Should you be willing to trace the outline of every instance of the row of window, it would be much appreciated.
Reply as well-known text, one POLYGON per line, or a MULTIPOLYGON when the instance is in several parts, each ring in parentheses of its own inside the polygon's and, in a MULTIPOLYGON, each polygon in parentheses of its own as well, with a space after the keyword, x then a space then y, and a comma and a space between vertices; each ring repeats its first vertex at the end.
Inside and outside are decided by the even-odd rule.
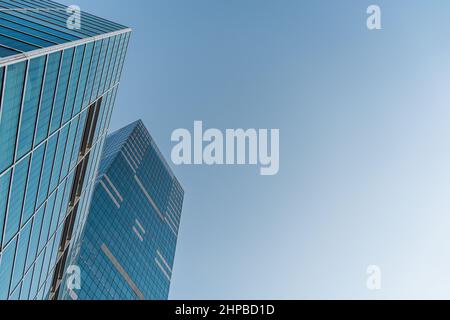
POLYGON ((125 27, 120 25, 84 12, 80 16, 80 29, 72 29, 67 27, 69 19, 73 13, 66 11, 67 7, 51 1, 45 0, 0 0, 0 11, 0 56, 5 57, 20 53, 53 46, 54 45, 87 38, 126 29, 125 27))

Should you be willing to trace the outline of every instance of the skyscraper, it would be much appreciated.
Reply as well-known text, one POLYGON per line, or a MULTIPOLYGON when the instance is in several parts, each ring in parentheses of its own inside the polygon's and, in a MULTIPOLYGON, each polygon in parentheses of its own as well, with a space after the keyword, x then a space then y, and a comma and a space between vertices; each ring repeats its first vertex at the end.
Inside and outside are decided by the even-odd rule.
POLYGON ((11 299, 44 299, 57 297, 68 253, 73 243, 72 239, 83 230, 83 217, 91 199, 95 175, 114 103, 130 36, 130 29, 98 17, 46 0, 0 0, 0 84, 1 90, 0 119, 0 300, 11 299))
POLYGON ((168 297, 183 202, 184 192, 178 181, 165 161, 153 140, 140 120, 112 134, 107 138, 91 205, 84 232, 77 241, 69 263, 81 269, 81 290, 74 290, 66 285, 66 291, 61 291, 62 299, 103 300, 164 300, 168 297))

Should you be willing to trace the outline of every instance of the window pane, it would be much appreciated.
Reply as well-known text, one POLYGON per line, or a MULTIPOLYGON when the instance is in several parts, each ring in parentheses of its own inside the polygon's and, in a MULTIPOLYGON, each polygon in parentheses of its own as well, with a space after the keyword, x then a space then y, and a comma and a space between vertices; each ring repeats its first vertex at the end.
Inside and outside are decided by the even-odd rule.
POLYGON ((53 248, 52 256, 51 259, 50 266, 52 269, 55 265, 58 252, 60 243, 61 243, 62 233, 64 229, 63 226, 61 226, 56 233, 55 238, 55 242, 53 248))
POLYGON ((55 95, 56 87, 60 65, 61 56, 61 52, 57 52, 49 55, 46 73, 41 105, 39 116, 36 138, 36 143, 40 143, 47 137, 49 128, 50 116, 52 109, 54 99, 55 95))
POLYGON ((18 248, 17 246, 17 251, 13 275, 12 286, 15 289, 19 282, 23 277, 26 258, 27 250, 31 232, 32 223, 30 221, 22 230, 20 234, 18 248))
MULTIPOLYGON (((95 43, 95 47, 93 56, 92 61, 90 67, 86 88, 83 101, 82 107, 86 107, 89 104, 96 73, 97 68, 98 66, 98 62, 102 46, 102 44, 104 40, 100 40, 95 43)), ((78 101, 78 96, 77 99, 78 101)))
POLYGON ((30 292, 30 296, 29 298, 30 300, 34 300, 37 294, 39 281, 41 273, 43 263, 44 253, 42 253, 38 258, 36 262, 34 271, 32 283, 30 292))
POLYGON ((41 173, 41 169, 42 169, 46 144, 43 144, 37 149, 33 152, 28 184, 26 193, 26 197, 24 207, 23 221, 26 223, 35 211, 38 190, 41 173))
POLYGON ((78 119, 80 118, 76 118, 71 122, 69 135, 67 141, 67 146, 65 152, 64 159, 61 171, 61 175, 60 180, 64 179, 67 176, 69 169, 71 158, 74 142, 75 144, 75 139, 77 131, 79 121, 78 119))
POLYGON ((118 67, 122 54, 124 46, 124 43, 126 39, 127 34, 122 34, 121 36, 120 34, 120 39, 117 50, 115 55, 113 67, 109 76, 110 78, 108 83, 107 86, 108 89, 112 87, 115 83, 114 84, 115 79, 115 75, 117 71, 118 67))
POLYGON ((9 192, 8 194, 11 175, 11 169, 10 171, 6 173, 2 176, 0 178, 0 190, 2 190, 0 193, 0 239, 2 239, 3 235, 3 225, 5 220, 6 214, 6 208, 9 192))
POLYGON ((50 240, 45 252, 45 256, 43 265, 42 274, 39 287, 43 286, 44 282, 47 278, 50 265, 51 258, 53 250, 54 238, 50 240))
POLYGON ((106 63, 105 63, 109 45, 112 41, 111 38, 105 38, 103 42, 101 54, 99 59, 99 63, 96 74, 94 85, 90 102, 94 101, 98 96, 99 94, 100 82, 102 77, 103 71, 105 68, 106 63))
POLYGON ((119 38, 120 37, 117 36, 110 38, 109 47, 108 45, 108 50, 104 65, 105 65, 104 68, 97 96, 101 95, 104 91, 105 90, 105 86, 108 76, 109 70, 112 69, 111 61, 112 55, 116 46, 116 44, 119 38))
POLYGON ((51 223, 49 235, 52 236, 55 232, 57 228, 58 224, 59 217, 64 197, 64 192, 65 188, 63 183, 58 190, 57 193, 54 210, 53 211, 53 215, 51 223))
POLYGON ((20 286, 18 286, 15 290, 9 297, 8 299, 11 301, 17 301, 19 300, 20 290, 20 286))
POLYGON ((59 220, 59 224, 62 224, 64 219, 65 219, 68 209, 69 202, 70 198, 70 193, 69 189, 73 182, 74 176, 73 172, 68 178, 65 183, 66 189, 64 196, 62 207, 60 213, 59 220))
POLYGON ((40 47, 28 44, 2 35, 0 35, 0 42, 3 45, 18 51, 25 52, 32 51, 40 48, 40 47))
POLYGON ((126 41, 124 45, 124 49, 122 52, 121 60, 120 60, 116 75, 114 83, 115 82, 116 84, 119 80, 123 69, 124 63, 125 58, 127 50, 129 43, 130 37, 130 33, 127 33, 126 41))
POLYGON ((17 153, 17 157, 20 158, 32 149, 35 127, 41 92, 46 60, 46 56, 30 60, 25 96, 23 107, 17 153))
POLYGON ((13 176, 9 206, 7 217, 5 232, 5 243, 9 242, 16 234, 19 229, 25 190, 26 186, 28 172, 30 159, 32 157, 28 156, 27 158, 23 160, 15 166, 13 176))
POLYGON ((57 186, 59 181, 62 164, 65 151, 67 144, 67 139, 69 131, 69 126, 65 126, 60 132, 57 150, 53 167, 51 180, 49 192, 52 192, 57 186))
POLYGON ((78 161, 79 154, 81 142, 85 125, 87 113, 87 111, 84 111, 81 115, 79 120, 79 124, 76 138, 75 143, 73 148, 72 159, 70 165, 70 169, 74 168, 78 161))
POLYGON ((28 296, 30 291, 31 282, 33 273, 33 269, 31 269, 25 276, 23 281, 22 283, 22 287, 20 295, 20 300, 28 300, 28 296))
POLYGON ((16 247, 17 239, 13 240, 7 248, 6 248, 1 257, 0 268, 0 300, 5 300, 8 298, 10 283, 11 283, 13 264, 16 247))
POLYGON ((39 253, 44 248, 47 243, 48 239, 52 216, 55 202, 56 198, 56 194, 53 194, 49 199, 46 205, 46 206, 43 223, 41 231, 41 234, 39 242, 38 251, 39 253))
POLYGON ((26 261, 26 271, 32 265, 35 260, 37 254, 37 250, 39 242, 39 238, 43 219, 44 215, 44 207, 43 207, 39 209, 34 218, 33 223, 32 231, 31 235, 29 248, 26 261))
POLYGON ((38 197, 38 203, 37 201, 38 208, 44 202, 47 197, 48 193, 49 186, 53 163, 55 157, 56 147, 57 145, 58 133, 50 138, 47 144, 47 148, 44 163, 43 172, 42 170, 41 180, 38 197))

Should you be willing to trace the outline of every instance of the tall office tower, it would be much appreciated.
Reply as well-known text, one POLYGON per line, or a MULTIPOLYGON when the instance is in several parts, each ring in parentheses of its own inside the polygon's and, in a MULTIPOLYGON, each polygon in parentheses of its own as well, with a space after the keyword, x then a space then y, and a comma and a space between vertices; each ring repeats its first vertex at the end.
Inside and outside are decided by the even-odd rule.
MULTIPOLYGON (((168 298, 170 284, 183 203, 184 192, 178 181, 165 161, 153 140, 141 121, 137 121, 107 137, 92 202, 87 219, 85 230, 78 242, 69 263, 78 267, 81 272, 81 289, 77 290, 68 285, 62 294, 61 299, 100 300, 163 300, 168 298)), ((72 283, 68 275, 66 283, 72 283)))
POLYGON ((48 299, 57 296, 73 236, 81 232, 83 226, 81 222, 91 198, 96 171, 114 103, 131 29, 98 17, 46 0, 0 0, 0 81, 1 93, 0 116, 0 300, 11 299, 48 299))

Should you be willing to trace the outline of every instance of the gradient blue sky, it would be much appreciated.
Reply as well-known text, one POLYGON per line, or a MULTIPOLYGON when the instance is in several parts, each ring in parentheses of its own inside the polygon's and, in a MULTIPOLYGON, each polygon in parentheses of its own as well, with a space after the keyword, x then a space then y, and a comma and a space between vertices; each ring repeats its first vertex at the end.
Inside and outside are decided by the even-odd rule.
POLYGON ((194 120, 203 120, 207 128, 279 128, 281 132, 281 171, 276 177, 260 177, 255 167, 178 167, 174 170, 187 190, 171 291, 171 299, 428 298, 450 298, 450 2, 445 0, 423 1, 344 0, 340 1, 260 0, 75 0, 63 0, 67 5, 76 2, 85 10, 130 26, 134 31, 111 128, 115 130, 141 117, 168 159, 172 146, 170 139, 172 131, 179 128, 192 128, 194 120), (369 4, 380 4, 383 16, 383 30, 369 32, 366 27, 366 10, 369 4), (366 289, 366 267, 374 264, 382 267, 382 291, 373 292, 366 289))

